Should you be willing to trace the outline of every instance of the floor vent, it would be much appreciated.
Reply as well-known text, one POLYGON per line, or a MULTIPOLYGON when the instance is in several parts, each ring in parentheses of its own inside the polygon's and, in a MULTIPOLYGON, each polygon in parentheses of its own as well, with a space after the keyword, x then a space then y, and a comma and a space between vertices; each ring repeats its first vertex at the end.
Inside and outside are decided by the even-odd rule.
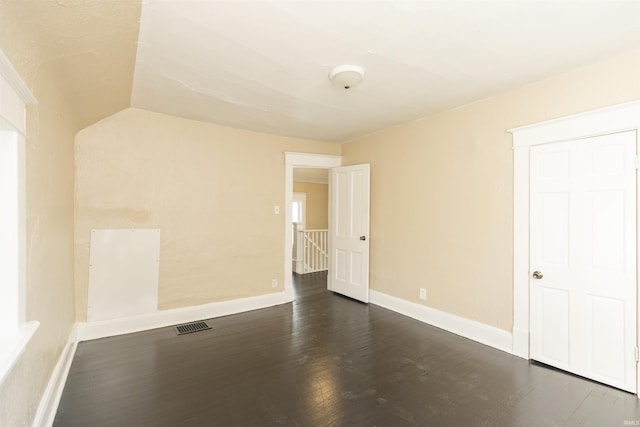
POLYGON ((198 332, 211 329, 208 324, 203 321, 195 321, 197 322, 192 322, 175 326, 176 331, 177 335, 182 335, 191 333, 198 332))

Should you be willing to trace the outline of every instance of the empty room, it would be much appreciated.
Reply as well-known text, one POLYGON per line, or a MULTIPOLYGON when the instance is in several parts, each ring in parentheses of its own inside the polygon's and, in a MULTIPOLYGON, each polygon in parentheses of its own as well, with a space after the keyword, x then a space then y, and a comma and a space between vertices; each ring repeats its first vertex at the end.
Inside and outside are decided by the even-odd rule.
POLYGON ((640 79, 640 0, 552 1, 502 0, 0 0, 0 426, 640 426, 638 278, 640 79))

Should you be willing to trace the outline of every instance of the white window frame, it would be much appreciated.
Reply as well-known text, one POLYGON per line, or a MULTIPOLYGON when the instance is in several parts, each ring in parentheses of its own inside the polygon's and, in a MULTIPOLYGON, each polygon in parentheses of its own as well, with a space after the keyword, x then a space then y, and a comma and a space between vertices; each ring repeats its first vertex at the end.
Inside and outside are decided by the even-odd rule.
POLYGON ((36 100, 2 51, 0 51, 0 204, 2 208, 0 212, 0 385, 4 381, 38 327, 40 322, 26 320, 26 187, 25 181, 26 159, 26 106, 36 104, 36 100))
MULTIPOLYGON (((301 204, 301 208, 300 213, 301 221, 298 222, 302 223, 305 228, 306 228, 306 193, 296 192, 294 192, 293 195, 292 203, 295 202, 300 202, 301 204)), ((293 209, 293 204, 292 207, 293 209)), ((293 212, 292 215, 293 217, 293 212)))

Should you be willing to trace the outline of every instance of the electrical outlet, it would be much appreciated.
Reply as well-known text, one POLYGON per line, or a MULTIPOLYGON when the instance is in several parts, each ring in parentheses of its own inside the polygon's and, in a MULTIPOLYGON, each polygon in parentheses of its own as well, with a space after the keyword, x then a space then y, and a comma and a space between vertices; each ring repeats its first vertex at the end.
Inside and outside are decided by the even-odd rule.
POLYGON ((274 208, 274 214, 279 214, 280 212, 280 207, 279 205, 275 205, 274 208))
POLYGON ((272 279, 272 287, 275 288, 278 286, 278 280, 276 279, 272 279))
POLYGON ((420 288, 419 294, 419 298, 422 300, 426 300, 427 296, 427 292, 425 288, 420 288))

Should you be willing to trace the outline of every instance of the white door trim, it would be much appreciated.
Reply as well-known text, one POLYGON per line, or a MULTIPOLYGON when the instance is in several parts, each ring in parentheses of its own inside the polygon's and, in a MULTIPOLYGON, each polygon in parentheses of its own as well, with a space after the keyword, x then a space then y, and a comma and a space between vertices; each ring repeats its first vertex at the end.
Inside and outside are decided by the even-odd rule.
POLYGON ((329 169, 335 167, 341 166, 342 157, 338 156, 293 152, 285 152, 285 217, 284 238, 285 242, 284 273, 284 290, 286 295, 293 299, 293 291, 291 271, 292 267, 292 243, 290 238, 292 215, 293 187, 293 168, 322 168, 329 169))
POLYGON ((514 314, 513 325, 513 354, 529 359, 529 212, 529 163, 530 146, 590 137, 631 130, 635 130, 637 139, 640 126, 640 100, 606 108, 509 130, 513 135, 514 163, 514 218, 513 301, 514 314))

